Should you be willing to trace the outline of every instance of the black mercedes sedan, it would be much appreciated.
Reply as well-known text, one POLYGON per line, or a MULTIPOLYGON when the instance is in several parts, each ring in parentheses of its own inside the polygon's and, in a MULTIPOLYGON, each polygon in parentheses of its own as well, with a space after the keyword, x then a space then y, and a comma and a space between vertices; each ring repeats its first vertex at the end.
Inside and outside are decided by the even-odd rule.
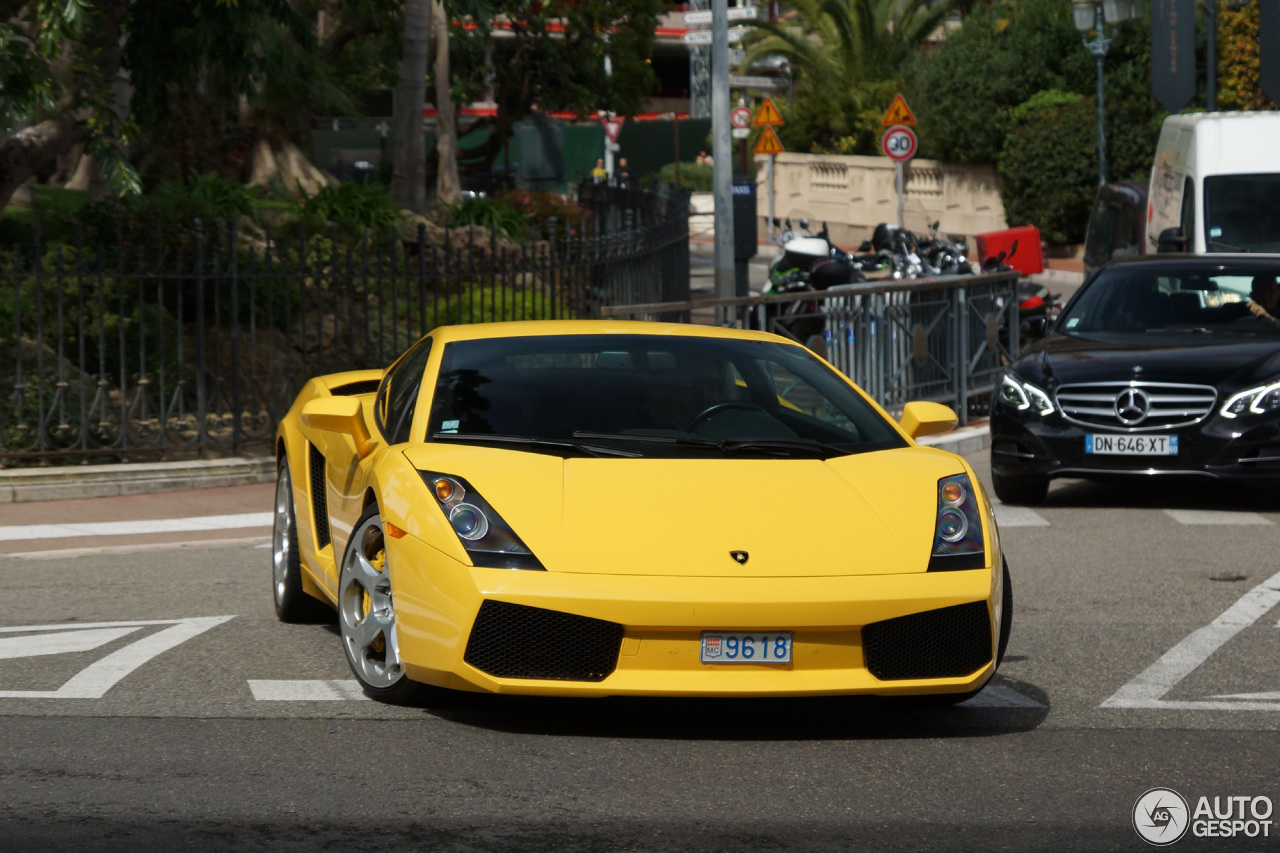
POLYGON ((1126 258, 1100 268, 1087 280, 1054 321, 1031 321, 1030 335, 1042 337, 1013 364, 994 393, 990 416, 992 477, 996 495, 1007 504, 1043 501, 1051 478, 1100 479, 1168 475, 1186 475, 1280 485, 1280 309, 1280 255, 1165 255, 1126 258))

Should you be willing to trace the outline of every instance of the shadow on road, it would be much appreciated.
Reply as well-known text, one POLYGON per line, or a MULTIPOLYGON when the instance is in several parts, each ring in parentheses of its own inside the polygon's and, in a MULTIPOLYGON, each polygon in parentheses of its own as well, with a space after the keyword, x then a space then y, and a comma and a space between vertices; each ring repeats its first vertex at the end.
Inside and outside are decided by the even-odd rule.
POLYGON ((1273 483, 1250 486, 1196 478, 1162 476, 1103 481, 1060 480, 1053 483, 1043 506, 1070 508, 1123 508, 1190 509, 1243 512, 1280 512, 1280 490, 1273 483))
POLYGON ((891 739, 927 737, 982 737, 1033 730, 1043 722, 1049 711, 1048 695, 1033 685, 998 676, 990 686, 998 689, 961 706, 939 705, 917 699, 874 697, 825 697, 741 699, 640 698, 574 699, 458 693, 432 690, 419 706, 430 715, 458 724, 511 733, 610 738, 759 741, 891 739), (1012 693, 1021 698, 1024 708, 991 703, 990 696, 1007 696, 1012 693))

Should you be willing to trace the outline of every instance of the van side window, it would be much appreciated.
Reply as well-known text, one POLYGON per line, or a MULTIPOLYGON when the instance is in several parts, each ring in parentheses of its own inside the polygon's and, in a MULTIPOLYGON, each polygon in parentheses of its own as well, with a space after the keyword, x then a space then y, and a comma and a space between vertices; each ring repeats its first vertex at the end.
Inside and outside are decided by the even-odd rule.
POLYGON ((1180 222, 1183 233, 1189 242, 1188 251, 1194 243, 1194 228, 1195 190, 1193 180, 1189 177, 1185 179, 1181 208, 1180 222))

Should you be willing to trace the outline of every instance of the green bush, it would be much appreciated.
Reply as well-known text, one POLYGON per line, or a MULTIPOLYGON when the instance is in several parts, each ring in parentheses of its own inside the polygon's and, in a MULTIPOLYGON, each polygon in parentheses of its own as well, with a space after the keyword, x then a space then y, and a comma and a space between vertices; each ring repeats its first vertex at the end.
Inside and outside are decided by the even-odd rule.
POLYGON ((395 223, 401 216, 399 208, 383 186, 374 182, 362 183, 335 183, 322 187, 313 195, 306 197, 302 206, 304 216, 326 222, 333 222, 345 228, 356 229, 386 229, 395 223))
MULTIPOLYGON (((692 162, 681 162, 680 167, 680 185, 694 192, 713 192, 713 167, 692 162)), ((675 183, 675 163, 669 163, 660 169, 656 178, 656 182, 675 183)))
POLYGON ((447 227, 452 228, 468 226, 479 226, 501 235, 512 241, 523 242, 529 235, 531 217, 501 200, 487 197, 469 197, 454 205, 446 205, 449 215, 447 227))
POLYGON ((504 285, 492 286, 479 283, 466 283, 456 292, 440 299, 436 306, 434 315, 439 325, 449 325, 523 320, 558 319, 575 319, 574 314, 563 304, 542 291, 530 288, 518 288, 504 285))
MULTIPOLYGON (((907 98, 919 122, 920 156, 951 162, 996 163, 1005 147, 1006 138, 1018 120, 1013 113, 1033 93, 1054 89, 1090 97, 1096 92, 1095 65, 1074 27, 1070 5, 1060 0, 996 0, 975 5, 957 30, 950 31, 936 49, 919 53, 907 72, 907 98)), ((1119 25, 1103 68, 1109 116, 1112 103, 1127 105, 1120 123, 1109 122, 1108 135, 1130 123, 1145 128, 1151 118, 1164 116, 1149 94, 1151 64, 1149 19, 1119 25)), ((1146 153, 1147 169, 1154 154, 1154 141, 1146 153)), ((1122 173, 1109 153, 1110 172, 1122 173)))
POLYGON ((1065 103, 1051 98, 1043 99, 1044 106, 1025 112, 1024 117, 1008 134, 999 164, 1001 193, 1009 226, 1029 224, 1037 226, 1048 244, 1067 244, 1082 241, 1097 181, 1095 101, 1077 96, 1073 102, 1065 103))
MULTIPOLYGON (((552 216, 556 219, 556 226, 560 236, 577 236, 590 213, 571 199, 556 193, 523 189, 514 189, 497 196, 496 203, 507 206, 525 216, 542 236, 547 234, 552 216)), ((520 239, 528 236, 527 229, 520 239)))
MULTIPOLYGON (((1097 107, 1094 99, 1058 90, 1040 91, 1011 111, 1015 122, 1007 135, 998 164, 1002 199, 1008 225, 1036 224, 1047 243, 1058 245, 1082 242, 1097 183, 1097 107)), ((1134 105, 1128 100, 1107 101, 1107 153, 1109 181, 1147 180, 1163 114, 1136 119, 1134 105)))

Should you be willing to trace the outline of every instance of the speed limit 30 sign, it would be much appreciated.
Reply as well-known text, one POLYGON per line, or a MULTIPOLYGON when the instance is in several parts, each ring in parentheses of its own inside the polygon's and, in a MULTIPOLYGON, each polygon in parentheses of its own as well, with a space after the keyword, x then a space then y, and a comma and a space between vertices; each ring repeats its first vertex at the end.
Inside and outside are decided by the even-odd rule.
POLYGON ((888 129, 882 138, 881 147, 884 154, 895 161, 902 162, 909 160, 916 154, 918 142, 916 135, 912 129, 906 126, 898 125, 888 129))

